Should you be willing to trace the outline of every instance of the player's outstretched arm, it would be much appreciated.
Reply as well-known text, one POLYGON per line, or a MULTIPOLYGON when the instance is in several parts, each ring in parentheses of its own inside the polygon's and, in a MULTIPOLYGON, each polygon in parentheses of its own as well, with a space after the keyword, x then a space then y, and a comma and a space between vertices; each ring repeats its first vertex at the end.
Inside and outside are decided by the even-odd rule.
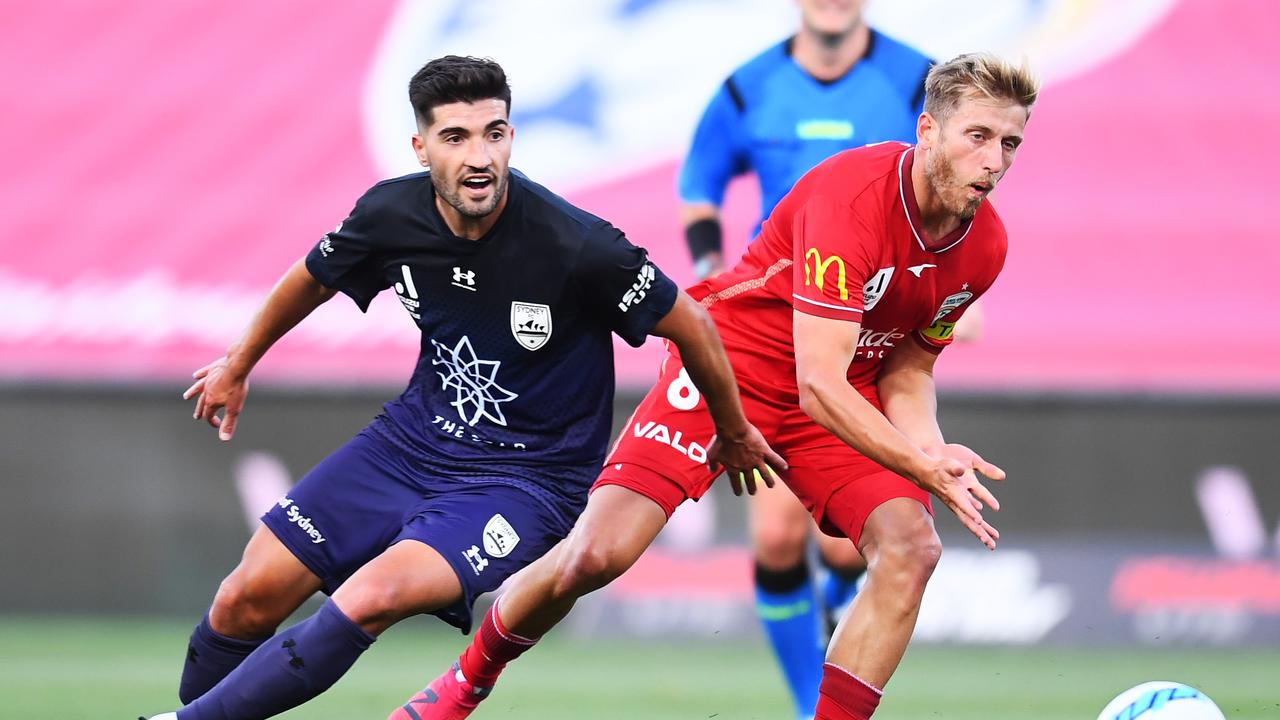
MULTIPOLYGON (((823 318, 796 311, 794 315, 794 334, 800 406, 815 421, 855 449, 887 468, 911 480, 942 500, 974 535, 990 548, 994 548, 999 533, 981 516, 981 505, 966 477, 973 472, 964 463, 946 455, 931 456, 856 391, 847 381, 847 371, 856 351, 861 323, 823 318)), ((973 484, 989 495, 975 480, 973 484)))
POLYGON ((964 445, 945 442, 937 421, 936 389, 933 376, 933 369, 937 356, 912 341, 898 347, 886 358, 877 381, 878 390, 885 417, 931 457, 947 457, 963 463, 967 471, 960 480, 980 511, 984 503, 998 512, 999 502, 977 479, 975 471, 991 479, 999 481, 1006 479, 1004 471, 964 445))
POLYGON ((714 323, 706 311, 686 294, 680 291, 672 309, 654 327, 653 334, 670 339, 677 347, 686 369, 694 385, 705 399, 716 429, 716 435, 707 453, 712 469, 721 465, 729 475, 735 494, 741 494, 744 487, 749 494, 755 494, 757 479, 772 487, 774 483, 775 472, 787 469, 786 463, 767 443, 759 431, 749 422, 744 413, 732 369, 714 323))
POLYGON ((285 274, 268 295, 266 300, 240 338, 228 348, 226 355, 199 369, 193 375, 195 381, 183 394, 184 399, 196 398, 195 419, 203 419, 218 430, 219 440, 230 441, 247 394, 249 372, 273 344, 315 309, 334 295, 335 291, 320 284, 305 266, 305 259, 300 259, 285 274))

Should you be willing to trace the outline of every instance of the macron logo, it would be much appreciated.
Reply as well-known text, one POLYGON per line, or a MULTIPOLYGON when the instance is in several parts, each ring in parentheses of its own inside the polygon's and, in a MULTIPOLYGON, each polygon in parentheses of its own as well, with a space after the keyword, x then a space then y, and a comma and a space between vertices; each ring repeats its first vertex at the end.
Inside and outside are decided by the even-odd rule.
POLYGON ((920 278, 924 269, 930 268, 937 268, 935 264, 924 263, 916 266, 908 266, 908 269, 915 277, 920 278))

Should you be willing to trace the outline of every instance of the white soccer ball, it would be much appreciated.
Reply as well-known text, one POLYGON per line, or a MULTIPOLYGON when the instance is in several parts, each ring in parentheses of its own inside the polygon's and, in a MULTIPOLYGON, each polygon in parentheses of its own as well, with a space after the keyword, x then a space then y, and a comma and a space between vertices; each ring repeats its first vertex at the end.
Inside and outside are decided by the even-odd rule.
POLYGON ((1097 720, 1225 720, 1224 715, 1211 699, 1193 687, 1176 682, 1164 681, 1154 681, 1138 685, 1123 692, 1110 702, 1099 715, 1097 720))

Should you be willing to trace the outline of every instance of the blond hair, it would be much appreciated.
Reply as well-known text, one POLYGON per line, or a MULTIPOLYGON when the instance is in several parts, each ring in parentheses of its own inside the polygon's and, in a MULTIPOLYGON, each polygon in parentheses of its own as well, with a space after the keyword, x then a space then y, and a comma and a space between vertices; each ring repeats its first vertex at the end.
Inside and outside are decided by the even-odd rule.
POLYGON ((1017 104, 1027 109, 1028 114, 1036 101, 1040 86, 1039 80, 1033 76, 1026 63, 1016 66, 990 53, 972 53, 958 56, 948 62, 936 65, 929 70, 925 82, 926 95, 924 110, 940 122, 956 111, 962 99, 973 98, 1017 104))

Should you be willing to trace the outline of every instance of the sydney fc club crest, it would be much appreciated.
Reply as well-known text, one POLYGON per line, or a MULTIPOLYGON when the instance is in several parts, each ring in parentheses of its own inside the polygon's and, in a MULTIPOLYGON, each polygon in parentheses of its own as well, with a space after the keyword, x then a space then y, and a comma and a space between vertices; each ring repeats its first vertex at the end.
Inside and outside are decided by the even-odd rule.
POLYGON ((499 558, 506 557, 513 551, 520 541, 519 535, 507 520, 500 514, 496 514, 490 518, 484 529, 483 538, 484 549, 489 556, 499 558))
POLYGON ((510 323, 513 335, 519 344, 531 351, 541 349, 548 341, 552 332, 552 320, 549 305, 512 301, 510 323))

